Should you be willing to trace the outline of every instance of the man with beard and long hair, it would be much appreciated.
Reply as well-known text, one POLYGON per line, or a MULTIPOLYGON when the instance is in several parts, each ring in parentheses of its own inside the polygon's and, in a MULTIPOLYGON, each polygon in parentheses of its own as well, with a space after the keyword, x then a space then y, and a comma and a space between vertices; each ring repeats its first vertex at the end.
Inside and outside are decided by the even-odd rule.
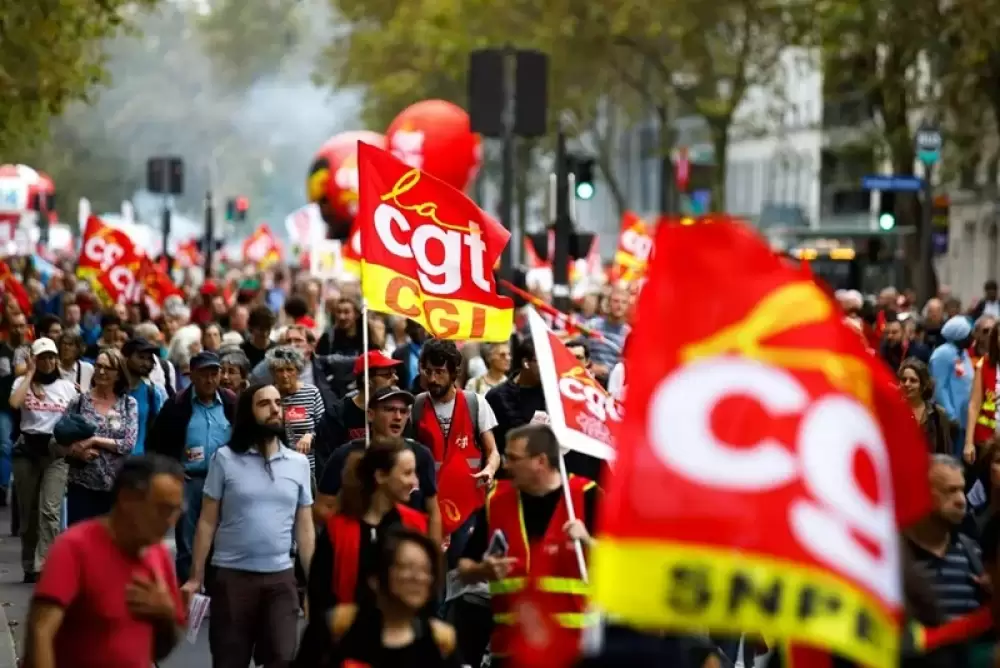
POLYGON ((238 397, 235 426, 229 444, 219 449, 211 460, 195 537, 191 573, 182 590, 189 595, 202 590, 207 559, 214 542, 212 565, 216 570, 212 585, 210 643, 214 668, 245 668, 253 657, 257 664, 277 668, 288 666, 295 657, 299 601, 291 552, 294 538, 303 570, 308 574, 315 547, 315 530, 311 510, 313 502, 309 462, 305 455, 283 445, 284 428, 280 393, 273 385, 255 385, 238 397))

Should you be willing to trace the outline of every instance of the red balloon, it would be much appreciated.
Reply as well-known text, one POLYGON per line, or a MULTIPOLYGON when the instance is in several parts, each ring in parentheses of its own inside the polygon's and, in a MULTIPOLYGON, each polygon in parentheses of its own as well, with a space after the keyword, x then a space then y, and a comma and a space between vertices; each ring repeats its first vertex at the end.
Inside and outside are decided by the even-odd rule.
POLYGON ((430 174, 463 191, 473 182, 482 162, 482 148, 480 136, 471 130, 470 119, 465 110, 452 103, 441 100, 426 100, 411 105, 399 114, 390 125, 386 133, 387 148, 399 159, 430 174))
POLYGON ((338 134, 327 140, 317 152, 310 167, 307 183, 307 196, 310 201, 319 205, 324 219, 331 228, 332 238, 346 238, 357 211, 358 193, 357 142, 361 141, 383 149, 386 143, 384 135, 369 131, 351 131, 338 134))

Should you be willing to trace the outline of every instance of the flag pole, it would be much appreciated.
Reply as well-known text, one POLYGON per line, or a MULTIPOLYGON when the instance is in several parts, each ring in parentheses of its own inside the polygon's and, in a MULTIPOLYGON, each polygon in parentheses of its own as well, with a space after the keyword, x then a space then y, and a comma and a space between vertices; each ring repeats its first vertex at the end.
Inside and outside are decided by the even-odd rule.
MULTIPOLYGON (((577 519, 569 487, 569 477, 567 473, 563 452, 560 447, 559 458, 559 466, 563 484, 562 486, 568 515, 570 521, 574 521, 577 519)), ((589 578, 587 566, 582 547, 581 541, 577 539, 574 542, 574 549, 582 580, 586 583, 589 583, 589 578)))
POLYGON ((371 440, 370 424, 367 415, 367 411, 370 401, 369 362, 368 352, 369 342, 368 317, 368 307, 367 302, 362 289, 362 333, 364 376, 363 386, 365 409, 365 443, 366 449, 370 446, 371 440))

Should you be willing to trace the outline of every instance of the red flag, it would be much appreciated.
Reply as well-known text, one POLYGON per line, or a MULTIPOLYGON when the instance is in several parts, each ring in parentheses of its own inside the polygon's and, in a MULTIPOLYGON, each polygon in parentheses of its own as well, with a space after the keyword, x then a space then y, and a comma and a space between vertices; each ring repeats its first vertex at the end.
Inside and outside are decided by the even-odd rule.
POLYGON ((458 190, 418 169, 410 167, 386 152, 365 143, 359 143, 360 205, 354 224, 360 235, 362 256, 361 289, 371 310, 415 319, 437 338, 507 342, 511 336, 513 320, 513 301, 498 294, 493 269, 509 239, 510 233, 458 190))
POLYGON ((606 461, 614 459, 614 432, 622 418, 622 407, 578 360, 554 333, 549 330, 535 311, 529 311, 529 322, 551 426, 563 447, 606 461))
POLYGON ((125 231, 110 226, 95 216, 91 216, 88 220, 83 237, 77 271, 78 276, 88 281, 104 306, 110 306, 121 301, 130 301, 134 299, 138 283, 137 276, 140 269, 142 254, 136 247, 133 241, 125 231))
POLYGON ((839 309, 823 290, 775 255, 749 226, 717 217, 711 222, 660 226, 640 308, 644 315, 631 334, 627 359, 629 394, 617 441, 615 476, 610 476, 601 538, 593 557, 594 600, 601 609, 636 625, 725 632, 748 632, 826 650, 868 666, 896 666, 902 608, 898 531, 930 508, 925 440, 882 363, 868 354, 858 336, 843 324, 839 309))
POLYGON ((438 472, 438 503, 441 511, 443 531, 445 537, 457 529, 478 509, 485 503, 485 491, 469 473, 469 468, 463 456, 457 454, 447 458, 438 472))
POLYGON ((29 295, 23 285, 13 273, 8 265, 4 261, 0 260, 0 283, 3 287, 3 292, 16 300, 23 314, 30 317, 33 309, 29 295))

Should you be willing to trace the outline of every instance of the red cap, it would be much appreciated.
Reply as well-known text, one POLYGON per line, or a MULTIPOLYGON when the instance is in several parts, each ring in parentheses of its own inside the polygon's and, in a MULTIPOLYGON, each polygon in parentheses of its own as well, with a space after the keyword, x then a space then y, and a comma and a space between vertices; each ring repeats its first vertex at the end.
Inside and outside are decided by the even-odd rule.
POLYGON ((207 279, 202 285, 200 289, 200 294, 203 296, 213 296, 217 293, 218 289, 215 283, 211 279, 207 279))
POLYGON ((389 357, 380 351, 376 350, 368 351, 367 356, 359 356, 354 363, 353 374, 356 376, 364 373, 365 365, 365 358, 367 357, 369 370, 391 368, 401 365, 402 362, 389 357))
POLYGON ((297 325, 301 325, 306 327, 309 329, 315 329, 317 325, 316 321, 311 317, 311 316, 307 315, 299 318, 295 321, 297 325))

